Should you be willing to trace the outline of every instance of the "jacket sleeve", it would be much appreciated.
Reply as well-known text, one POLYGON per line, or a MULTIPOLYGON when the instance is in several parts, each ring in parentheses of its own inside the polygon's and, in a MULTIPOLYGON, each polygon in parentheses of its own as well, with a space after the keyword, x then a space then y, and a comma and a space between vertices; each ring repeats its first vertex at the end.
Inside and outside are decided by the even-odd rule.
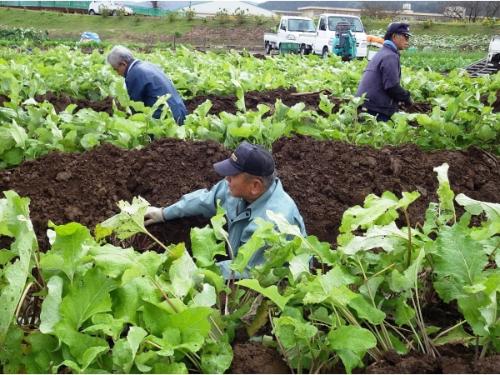
POLYGON ((127 78, 126 83, 127 91, 131 100, 136 101, 144 101, 143 99, 145 88, 147 82, 144 77, 139 76, 137 73, 132 76, 127 78))
POLYGON ((213 186, 210 190, 202 189, 186 194, 177 202, 163 209, 163 215, 165 220, 169 220, 186 217, 195 216, 203 216, 207 218, 214 216, 216 214, 217 200, 220 199, 224 201, 227 191, 227 183, 225 180, 221 180, 220 182, 213 186))
POLYGON ((167 102, 171 110, 173 117, 177 124, 182 125, 187 114, 187 111, 185 106, 182 100, 178 94, 176 93, 171 93, 170 92, 171 96, 167 101, 167 102))
POLYGON ((387 94, 394 100, 399 102, 401 101, 406 103, 410 102, 410 93, 406 90, 401 87, 399 83, 398 84, 386 90, 387 94))

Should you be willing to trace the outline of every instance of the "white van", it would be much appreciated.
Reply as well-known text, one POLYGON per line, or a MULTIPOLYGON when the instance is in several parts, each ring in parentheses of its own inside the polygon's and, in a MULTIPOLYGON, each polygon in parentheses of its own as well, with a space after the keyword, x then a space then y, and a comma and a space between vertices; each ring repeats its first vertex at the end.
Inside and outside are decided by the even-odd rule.
POLYGON ((367 35, 360 18, 356 16, 350 15, 328 13, 320 14, 316 30, 317 34, 313 46, 313 52, 322 56, 325 57, 332 52, 332 46, 331 41, 335 36, 335 31, 337 23, 342 22, 348 22, 351 26, 351 30, 356 38, 356 57, 361 58, 366 58, 368 54, 367 41, 367 35))
POLYGON ((128 15, 132 15, 134 14, 133 10, 129 7, 123 5, 114 1, 108 1, 103 0, 99 1, 91 1, 89 5, 88 12, 89 15, 94 15, 101 14, 105 11, 109 12, 109 15, 115 16, 119 14, 128 15))

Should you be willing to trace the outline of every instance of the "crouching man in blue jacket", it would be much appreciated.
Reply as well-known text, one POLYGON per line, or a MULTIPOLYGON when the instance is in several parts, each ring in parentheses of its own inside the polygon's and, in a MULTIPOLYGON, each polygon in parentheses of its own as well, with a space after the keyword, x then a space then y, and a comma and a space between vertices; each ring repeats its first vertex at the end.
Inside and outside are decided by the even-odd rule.
MULTIPOLYGON (((122 46, 115 46, 111 51, 107 57, 108 62, 118 74, 124 77, 127 90, 130 98, 135 101, 141 101, 147 106, 151 107, 155 104, 159 97, 167 94, 171 94, 167 102, 172 112, 174 119, 178 125, 182 125, 187 114, 187 110, 183 101, 172 82, 158 66, 134 58, 130 50, 122 46)), ((155 118, 160 118, 162 109, 160 106, 153 116, 155 118)))
POLYGON ((410 97, 410 93, 400 86, 401 73, 400 56, 399 51, 408 48, 410 35, 409 25, 405 23, 391 23, 384 37, 384 43, 382 49, 376 53, 372 60, 368 64, 363 75, 356 94, 359 97, 366 93, 366 100, 363 106, 369 113, 377 117, 378 121, 382 121, 387 122, 394 113, 398 111, 400 102, 408 106, 412 104, 410 97))
MULTIPOLYGON (((228 227, 229 241, 235 257, 239 248, 248 241, 257 228, 256 219, 270 220, 266 214, 267 210, 282 214, 290 224, 298 226, 301 232, 305 237, 306 233, 303 220, 293 199, 285 192, 281 183, 275 172, 275 165, 272 155, 262 147, 243 141, 236 149, 230 158, 214 164, 214 168, 217 173, 225 178, 213 186, 210 190, 202 189, 186 194, 176 203, 164 208, 150 207, 145 216, 145 225, 168 221, 173 219, 200 215, 208 218, 216 215, 217 201, 220 200, 221 206, 225 209, 228 227)), ((230 268, 231 260, 219 262, 218 264, 225 279, 248 277, 247 271, 243 274, 232 273, 230 268)), ((247 266, 251 267, 264 263, 264 248, 255 253, 247 266)))

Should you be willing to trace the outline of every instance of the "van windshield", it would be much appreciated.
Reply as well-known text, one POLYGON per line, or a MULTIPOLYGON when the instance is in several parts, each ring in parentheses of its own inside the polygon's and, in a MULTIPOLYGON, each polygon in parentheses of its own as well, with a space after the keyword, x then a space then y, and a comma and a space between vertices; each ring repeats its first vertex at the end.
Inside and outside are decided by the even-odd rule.
POLYGON ((350 24, 351 26, 351 31, 354 32, 364 32, 364 30, 363 26, 361 22, 358 18, 349 17, 335 16, 331 16, 329 17, 328 18, 328 29, 331 31, 335 31, 337 23, 342 22, 346 22, 350 24))
POLYGON ((315 28, 314 24, 312 20, 296 19, 289 19, 288 22, 288 31, 293 32, 314 32, 315 28))

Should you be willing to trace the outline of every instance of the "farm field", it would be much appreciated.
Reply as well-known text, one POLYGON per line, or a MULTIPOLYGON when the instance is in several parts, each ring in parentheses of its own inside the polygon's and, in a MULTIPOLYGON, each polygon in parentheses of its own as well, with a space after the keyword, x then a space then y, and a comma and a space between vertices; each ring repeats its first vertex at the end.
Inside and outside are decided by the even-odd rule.
MULTIPOLYGON (((385 124, 362 112, 363 99, 352 97, 367 61, 341 62, 339 58, 295 55, 267 56, 245 52, 198 52, 186 47, 141 49, 137 56, 162 66, 184 98, 189 112, 184 127, 177 126, 168 112, 159 121, 150 116, 155 110, 129 100, 121 79, 105 63, 106 45, 103 50, 67 45, 42 48, 25 46, 0 46, 0 187, 4 194, 0 200, 0 362, 3 373, 83 372, 158 373, 331 373, 335 372, 398 373, 500 373, 499 247, 500 243, 500 74, 473 78, 455 65, 444 65, 452 53, 442 48, 431 63, 432 52, 403 55, 402 85, 410 90, 415 103, 385 124), (211 165, 229 156, 242 139, 261 144, 274 152, 279 178, 303 215, 307 237, 273 213, 234 259, 234 270, 242 272, 256 250, 265 246, 266 262, 252 271, 250 278, 226 284, 214 262, 226 258, 226 221, 223 210, 211 219, 189 218, 144 228, 143 217, 148 205, 165 206, 196 189, 210 187, 219 180, 211 165)), ((467 36, 455 39, 456 47, 471 44, 467 36)), ((480 54, 472 48, 467 58, 474 59, 480 54)))

